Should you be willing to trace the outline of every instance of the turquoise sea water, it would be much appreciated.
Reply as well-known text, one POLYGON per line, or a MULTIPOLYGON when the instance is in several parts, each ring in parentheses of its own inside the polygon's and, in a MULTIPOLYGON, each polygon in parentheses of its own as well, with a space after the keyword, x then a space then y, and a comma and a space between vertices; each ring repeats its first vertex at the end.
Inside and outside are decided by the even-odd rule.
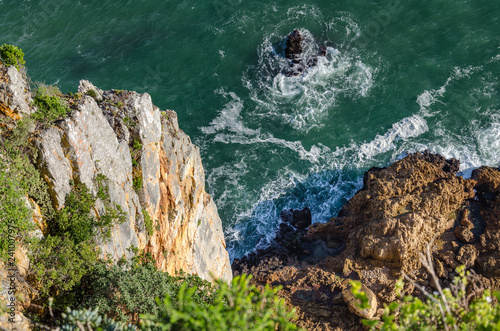
POLYGON ((71 1, 65 0, 27 1, 0 0, 0 42, 18 45, 25 51, 29 75, 34 80, 57 85, 65 92, 75 92, 79 79, 88 79, 102 89, 124 89, 150 93, 158 107, 177 111, 181 126, 200 147, 206 173, 207 189, 214 197, 222 219, 231 258, 238 257, 269 240, 279 221, 279 214, 283 209, 310 207, 314 222, 326 222, 362 185, 362 173, 373 166, 384 166, 410 152, 426 149, 460 159, 464 175, 480 165, 500 166, 500 2, 496 0, 363 1, 359 0, 251 1, 232 0, 198 1, 125 0, 121 1, 101 0, 71 1), (299 29, 308 41, 308 48, 328 45, 328 55, 302 77, 285 77, 280 73, 284 64, 284 37, 294 29, 299 29))

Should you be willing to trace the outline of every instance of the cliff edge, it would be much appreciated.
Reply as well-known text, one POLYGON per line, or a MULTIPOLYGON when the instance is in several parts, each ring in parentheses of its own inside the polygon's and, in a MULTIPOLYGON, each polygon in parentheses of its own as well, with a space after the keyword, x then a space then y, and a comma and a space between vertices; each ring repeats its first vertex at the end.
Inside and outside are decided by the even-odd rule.
MULTIPOLYGON (((84 187, 91 195, 94 202, 90 211, 94 223, 111 225, 107 234, 96 241, 102 259, 113 261, 130 260, 139 252, 151 254, 158 269, 174 275, 180 271, 195 274, 209 281, 220 279, 229 282, 232 278, 229 256, 225 246, 222 224, 212 197, 205 190, 205 176, 199 150, 179 127, 176 113, 171 110, 162 111, 153 104, 149 94, 119 90, 103 91, 86 80, 81 80, 76 94, 62 95, 57 88, 44 86, 45 91, 53 90, 42 102, 60 102, 66 112, 61 116, 40 121, 41 110, 36 106, 37 94, 32 93, 24 68, 0 65, 0 140, 8 143, 23 118, 36 118, 35 123, 30 119, 26 144, 12 149, 21 161, 32 168, 30 180, 42 179, 50 209, 56 212, 63 210, 74 189, 84 187), (16 149, 25 149, 30 151, 17 153, 16 149), (121 222, 110 222, 110 218, 121 222)), ((5 201, 2 211, 12 208, 21 211, 26 209, 34 230, 30 235, 39 239, 61 230, 61 214, 58 224, 51 224, 55 218, 44 215, 47 206, 38 205, 37 200, 28 193, 20 197, 15 196, 20 192, 30 192, 30 183, 21 190, 15 187, 25 185, 7 178, 24 169, 16 169, 6 148, 1 150, 2 180, 9 182, 14 204, 5 201)), ((16 284, 16 294, 25 293, 24 309, 30 305, 29 299, 37 295, 26 281, 37 267, 29 260, 30 253, 22 243, 26 238, 17 238, 11 243, 15 250, 15 264, 2 265, 2 298, 9 300, 14 297, 6 292, 12 284, 16 284)), ((27 328, 27 322, 22 314, 16 314, 16 324, 21 329, 27 328)), ((8 214, 2 214, 2 222, 7 222, 8 214)), ((5 325, 5 315, 0 322, 5 325)))

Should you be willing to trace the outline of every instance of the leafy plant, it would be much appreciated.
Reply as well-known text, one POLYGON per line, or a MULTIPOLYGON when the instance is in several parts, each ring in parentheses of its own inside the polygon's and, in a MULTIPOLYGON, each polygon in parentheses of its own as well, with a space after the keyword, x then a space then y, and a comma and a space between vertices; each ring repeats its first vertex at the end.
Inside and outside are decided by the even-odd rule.
POLYGON ((33 228, 30 221, 31 211, 28 207, 22 190, 19 186, 20 174, 16 173, 14 169, 9 169, 10 165, 0 156, 0 167, 2 170, 0 173, 0 197, 1 201, 0 206, 0 230, 4 235, 0 237, 0 257, 5 262, 9 254, 9 237, 14 248, 14 242, 23 237, 23 235, 33 228))
POLYGON ((6 44, 3 44, 0 48, 0 59, 3 64, 7 66, 9 66, 13 65, 19 70, 21 66, 25 64, 23 51, 19 48, 15 46, 6 44))
POLYGON ((50 223, 48 235, 42 239, 38 245, 32 249, 30 258, 33 263, 30 273, 29 279, 31 283, 36 285, 40 293, 42 299, 52 296, 56 298, 56 308, 61 309, 72 304, 74 299, 72 289, 80 283, 82 277, 92 272, 98 261, 99 251, 96 247, 99 241, 109 239, 111 227, 118 223, 125 221, 127 215, 117 206, 112 207, 109 196, 108 187, 104 184, 107 179, 104 175, 97 175, 96 182, 98 187, 97 196, 93 196, 86 186, 81 183, 72 185, 72 190, 66 197, 64 208, 54 213, 54 217, 50 223), (97 198, 101 199, 104 206, 103 214, 99 217, 93 215, 97 198))
POLYGON ((250 285, 251 276, 243 275, 235 277, 230 285, 218 280, 219 289, 213 304, 207 305, 200 305, 195 299, 196 287, 190 287, 187 282, 182 285, 176 297, 166 296, 163 300, 157 299, 160 311, 157 315, 150 314, 142 316, 144 323, 142 329, 147 330, 174 330, 178 331, 203 330, 296 330, 297 326, 290 321, 294 316, 294 310, 288 311, 283 302, 276 295, 280 287, 272 289, 267 285, 261 292, 254 285, 250 285))
MULTIPOLYGON (((438 293, 432 294, 426 294, 426 301, 409 295, 403 297, 403 303, 393 302, 385 306, 385 311, 381 321, 363 321, 373 330, 495 330, 500 330, 500 306, 492 304, 492 293, 486 289, 479 298, 472 300, 465 289, 473 274, 469 273, 465 274, 463 266, 456 269, 460 276, 455 278, 452 287, 443 289, 443 295, 438 293)), ((496 292, 493 296, 500 301, 500 293, 496 292)))
POLYGON ((148 211, 144 209, 143 210, 142 212, 143 214, 145 226, 147 231, 150 236, 152 235, 154 231, 153 226, 153 221, 150 216, 148 211))
POLYGON ((65 117, 70 110, 66 102, 60 97, 61 93, 57 87, 52 86, 48 86, 41 84, 38 88, 34 98, 33 104, 39 109, 36 112, 32 114, 32 117, 43 122, 52 122, 61 118, 65 117))
POLYGON ((133 186, 136 191, 138 191, 142 189, 143 185, 143 181, 142 177, 138 176, 134 176, 133 181, 133 186))
MULTIPOLYGON (((456 269, 458 276, 454 278, 452 285, 448 288, 442 288, 433 268, 431 252, 432 241, 427 247, 427 255, 421 254, 422 265, 426 268, 436 285, 437 291, 431 295, 424 288, 405 275, 406 279, 419 289, 425 296, 425 300, 408 295, 402 297, 404 303, 393 302, 386 304, 382 321, 370 320, 365 320, 362 322, 373 330, 500 330, 500 306, 492 304, 492 294, 490 290, 485 290, 479 277, 474 272, 466 271, 463 265, 456 269)), ((363 302, 367 295, 361 291, 359 282, 353 282, 352 292, 355 298, 363 302)), ((397 294, 403 289, 403 282, 401 278, 396 284, 397 294)), ((500 293, 497 292, 493 294, 496 299, 500 301, 500 293)), ((363 308, 362 303, 359 307, 363 308)))
POLYGON ((62 313, 62 325, 60 329, 62 331, 91 330, 94 328, 97 330, 120 331, 136 331, 137 327, 130 324, 115 321, 105 315, 99 314, 99 308, 92 309, 94 310, 89 309, 73 310, 68 307, 66 313, 62 313))
POLYGON ((160 310, 154 298, 167 296, 176 298, 181 287, 185 284, 191 288, 196 288, 193 294, 193 299, 197 304, 204 306, 212 303, 215 297, 216 289, 211 283, 196 276, 182 273, 176 276, 172 276, 162 271, 157 270, 151 259, 142 257, 130 263, 123 262, 119 265, 110 266, 100 262, 78 290, 81 294, 79 308, 94 307, 117 321, 138 323, 140 314, 157 314, 160 310))
POLYGON ((95 90, 91 89, 90 89, 86 91, 85 94, 86 95, 90 96, 95 99, 97 98, 97 94, 95 90))
POLYGON ((127 116, 123 118, 123 121, 126 127, 130 129, 131 128, 135 125, 131 118, 127 116))
POLYGON ((57 302, 60 309, 71 303, 71 297, 67 292, 80 282, 81 278, 92 270, 93 266, 97 263, 97 255, 94 242, 86 241, 75 243, 68 235, 67 237, 48 235, 42 239, 40 243, 31 253, 31 260, 33 261, 28 279, 31 283, 37 287, 42 298, 46 298, 52 296, 59 298, 61 302, 57 302))
MULTIPOLYGON (((35 228, 31 220, 33 215, 26 197, 31 197, 41 208, 42 213, 48 217, 52 215, 53 211, 47 185, 31 161, 36 158, 36 153, 29 143, 30 131, 32 123, 28 116, 16 122, 14 128, 5 132, 1 132, 0 139, 0 219, 4 220, 0 224, 1 233, 9 234, 8 228, 14 229, 11 234, 15 234, 17 244, 23 244, 27 247, 37 240, 28 234, 35 228)), ((0 257, 4 260, 7 256, 7 244, 8 236, 0 237, 0 257)))
POLYGON ((142 145, 140 141, 136 139, 134 139, 133 144, 133 149, 136 151, 140 151, 142 149, 142 145))

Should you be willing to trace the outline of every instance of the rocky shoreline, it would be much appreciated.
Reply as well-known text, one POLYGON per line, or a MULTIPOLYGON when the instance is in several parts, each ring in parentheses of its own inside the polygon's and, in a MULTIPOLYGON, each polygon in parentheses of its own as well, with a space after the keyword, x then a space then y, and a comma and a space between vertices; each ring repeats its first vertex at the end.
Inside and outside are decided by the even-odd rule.
MULTIPOLYGON (((417 296, 422 295, 420 287, 432 292, 437 285, 420 262, 419 254, 430 245, 432 262, 441 286, 448 286, 456 275, 455 268, 461 265, 476 272, 485 288, 500 289, 500 172, 499 168, 483 167, 474 170, 469 180, 458 176, 459 161, 428 152, 411 154, 385 168, 373 168, 365 173, 362 187, 327 224, 311 224, 310 209, 283 211, 279 231, 270 246, 233 262, 231 271, 220 220, 214 201, 205 191, 205 177, 198 148, 179 127, 176 113, 169 110, 161 112, 148 94, 117 90, 103 91, 86 81, 81 81, 76 95, 56 95, 70 106, 68 115, 41 127, 32 126, 30 134, 32 146, 37 153, 34 165, 48 186, 47 191, 54 209, 62 209, 74 183, 84 184, 97 197, 101 180, 106 182, 108 201, 125 213, 125 222, 113 226, 109 241, 101 243, 99 247, 105 256, 113 261, 134 257, 133 247, 151 254, 158 269, 173 274, 182 270, 212 281, 212 276, 229 282, 235 275, 252 274, 254 285, 283 286, 279 294, 289 306, 297 309, 297 325, 308 330, 362 330, 361 318, 380 318, 384 304, 398 299, 395 289, 396 282, 405 273, 412 281, 405 284, 405 292, 417 296), (370 308, 362 312, 354 306, 349 290, 349 280, 359 280, 370 299, 370 308)), ((0 66, 0 117, 6 124, 0 128, 8 132, 16 121, 35 112, 30 87, 25 77, 14 67, 0 66)), ((36 226, 35 237, 47 236, 48 225, 38 203, 26 195, 25 203, 32 211, 32 221, 36 226)), ((19 245, 15 252, 18 263, 18 283, 27 285, 25 278, 30 267, 28 253, 19 245)), ((291 35, 287 56, 292 62, 300 57, 302 40, 298 32, 291 35)), ((104 200, 98 198, 92 215, 99 219, 106 211, 104 200)), ((1 267, 3 289, 0 296, 6 298, 6 267, 1 267)), ((19 323, 28 324, 21 314, 19 323)), ((26 298, 34 295, 26 289, 26 298)))
POLYGON ((455 268, 462 265, 475 271, 486 288, 496 289, 500 287, 500 169, 484 167, 474 170, 469 180, 456 175, 459 168, 459 160, 447 160, 439 155, 424 152, 409 155, 385 168, 371 168, 364 176, 364 186, 346 204, 335 218, 324 224, 313 224, 308 227, 308 211, 288 211, 283 214, 283 222, 274 241, 269 248, 251 254, 232 263, 234 275, 248 273, 254 276, 253 282, 259 285, 284 286, 280 294, 289 306, 297 308, 298 321, 297 325, 308 330, 352 330, 363 329, 360 323, 361 317, 379 318, 383 312, 383 304, 396 300, 395 283, 405 272, 415 284, 406 281, 405 292, 416 296, 423 295, 414 284, 421 286, 431 292, 435 291, 435 285, 429 274, 420 263, 419 255, 432 240, 431 250, 434 267, 441 286, 448 286, 456 275, 455 268), (366 290, 376 298, 368 312, 363 313, 355 310, 347 295, 349 279, 361 281, 366 290))

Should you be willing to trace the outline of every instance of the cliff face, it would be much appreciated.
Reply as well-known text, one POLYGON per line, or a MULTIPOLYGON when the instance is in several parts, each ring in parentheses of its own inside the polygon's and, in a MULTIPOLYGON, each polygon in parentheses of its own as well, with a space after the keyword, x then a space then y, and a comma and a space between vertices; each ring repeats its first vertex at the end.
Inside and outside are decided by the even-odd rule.
MULTIPOLYGON (((38 166, 49 185, 52 198, 56 207, 63 207, 65 197, 70 191, 70 182, 85 183, 95 195, 97 188, 96 182, 98 175, 104 175, 109 189, 111 203, 116 204, 127 213, 128 221, 114 228, 110 240, 102 244, 101 248, 104 256, 109 254, 114 259, 132 256, 131 246, 152 253, 158 268, 173 273, 182 270, 186 272, 199 274, 202 278, 211 279, 210 273, 217 279, 231 280, 231 272, 220 220, 213 200, 205 191, 205 178, 198 147, 193 145, 189 137, 179 129, 176 112, 170 111, 162 112, 152 104, 150 95, 121 91, 102 91, 86 81, 81 81, 78 91, 84 96, 76 102, 77 110, 72 112, 71 116, 42 132, 36 142, 39 152, 38 166)), ((103 214, 103 208, 94 211, 98 216, 103 214)))
MULTIPOLYGON (((68 117, 54 123, 36 135, 34 143, 38 152, 37 167, 48 184, 53 206, 58 209, 64 206, 66 196, 74 183, 84 183, 96 196, 99 182, 103 180, 109 189, 110 204, 117 206, 126 213, 126 222, 114 227, 111 232, 111 239, 100 244, 103 257, 115 260, 134 256, 134 247, 152 254, 159 269, 173 273, 182 270, 209 280, 216 279, 230 280, 232 276, 220 220, 213 199, 205 191, 205 179, 199 149, 178 126, 176 113, 172 111, 161 111, 153 104, 150 95, 124 91, 102 91, 87 81, 81 81, 78 89, 81 96, 72 101, 72 112, 68 117)), ((0 67, 0 112, 11 118, 18 119, 35 111, 28 84, 15 67, 0 67)), ((106 208, 99 198, 93 211, 96 217, 102 217, 106 208)), ((37 223, 43 233, 45 225, 36 218, 37 223)))
MULTIPOLYGON (((396 281, 404 272, 416 282, 432 293, 435 289, 429 273, 422 268, 419 255, 433 239, 431 254, 436 273, 442 286, 448 286, 456 275, 455 268, 462 264, 475 270, 486 287, 500 289, 500 210, 500 169, 484 167, 474 170, 471 180, 456 175, 459 165, 457 160, 446 160, 441 156, 428 153, 415 153, 387 167, 370 169, 364 176, 364 187, 351 198, 338 215, 325 224, 313 224, 307 230, 295 229, 285 222, 272 246, 233 263, 233 268, 236 274, 244 272, 253 274, 256 284, 282 285, 284 289, 280 293, 290 305, 297 308, 299 318, 298 325, 307 329, 322 330, 361 330, 360 317, 369 318, 380 316, 383 312, 383 303, 393 302, 397 297, 394 290, 396 281), (361 312, 352 304, 348 289, 348 279, 360 280, 370 297, 371 309, 361 312)), ((421 294, 411 283, 407 283, 405 290, 410 294, 417 296, 421 294)), ((293 219, 292 224, 301 221, 293 219)))

